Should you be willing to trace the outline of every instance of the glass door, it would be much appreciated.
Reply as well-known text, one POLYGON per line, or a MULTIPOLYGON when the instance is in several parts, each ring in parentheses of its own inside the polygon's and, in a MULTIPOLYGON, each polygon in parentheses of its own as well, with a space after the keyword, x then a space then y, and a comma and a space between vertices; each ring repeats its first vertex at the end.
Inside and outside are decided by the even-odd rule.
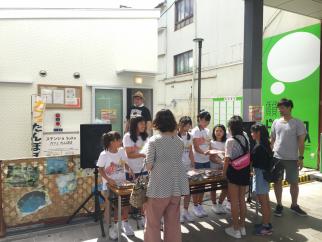
POLYGON ((124 88, 105 88, 93 87, 92 97, 93 99, 93 106, 94 110, 93 115, 93 123, 107 123, 112 124, 112 130, 120 132, 121 136, 123 133, 123 120, 125 116, 124 109, 125 111, 124 104, 125 104, 124 99, 125 98, 124 93, 124 88))

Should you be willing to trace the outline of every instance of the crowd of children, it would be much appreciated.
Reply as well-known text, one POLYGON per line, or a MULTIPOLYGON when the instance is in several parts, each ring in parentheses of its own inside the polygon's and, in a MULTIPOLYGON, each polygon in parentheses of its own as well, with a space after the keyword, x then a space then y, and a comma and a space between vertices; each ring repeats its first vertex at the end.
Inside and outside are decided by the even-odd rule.
MULTIPOLYGON (((239 151, 245 148, 249 151, 249 139, 239 127, 241 118, 237 116, 233 117, 228 124, 228 133, 225 126, 220 124, 216 125, 210 133, 208 128, 211 118, 210 112, 202 111, 197 115, 197 126, 192 129, 192 119, 187 116, 181 117, 178 124, 178 135, 184 143, 184 150, 182 156, 182 161, 186 170, 211 168, 223 171, 228 180, 228 189, 222 190, 218 199, 215 191, 211 192, 212 211, 217 214, 232 213, 233 225, 225 230, 227 234, 235 238, 240 238, 246 235, 245 224, 246 207, 245 202, 245 191, 250 179, 250 167, 243 171, 233 171, 229 161, 237 156, 239 151), (236 177, 239 181, 235 182, 236 177)), ((140 174, 148 175, 144 167, 144 161, 146 157, 145 145, 150 141, 146 129, 146 122, 140 115, 131 119, 129 132, 124 135, 122 144, 122 136, 117 132, 113 131, 106 133, 102 137, 105 149, 100 154, 97 165, 103 181, 103 189, 108 197, 107 183, 116 184, 126 180, 133 181, 140 174)), ((268 131, 264 125, 257 124, 251 127, 251 135, 256 144, 250 153, 254 169, 253 184, 253 190, 256 194, 262 210, 262 223, 255 226, 256 235, 272 235, 272 226, 270 222, 269 185, 263 176, 263 171, 267 169, 272 152, 269 141, 268 131)), ((199 218, 207 216, 203 203, 204 193, 192 195, 193 204, 192 213, 199 218)), ((183 208, 180 214, 180 222, 194 222, 194 217, 189 211, 191 195, 185 195, 183 199, 183 208)), ((122 231, 129 236, 135 235, 128 221, 129 207, 123 207, 122 212, 122 231)), ((115 224, 111 226, 109 234, 112 239, 117 239, 117 212, 114 217, 115 224)), ((138 211, 142 214, 139 224, 142 229, 145 223, 144 211, 138 211)), ((105 209, 105 217, 109 219, 108 209, 105 209)))

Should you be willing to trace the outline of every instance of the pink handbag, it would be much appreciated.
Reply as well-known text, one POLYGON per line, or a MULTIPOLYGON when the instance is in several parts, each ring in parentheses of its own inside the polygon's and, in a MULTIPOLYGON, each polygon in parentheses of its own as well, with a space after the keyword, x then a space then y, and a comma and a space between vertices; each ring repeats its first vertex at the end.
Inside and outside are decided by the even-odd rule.
POLYGON ((231 166, 236 170, 240 170, 249 166, 250 164, 250 153, 248 149, 248 142, 246 138, 244 137, 246 141, 246 147, 244 147, 240 141, 235 137, 233 137, 239 144, 242 148, 244 152, 244 154, 236 158, 230 162, 231 166))

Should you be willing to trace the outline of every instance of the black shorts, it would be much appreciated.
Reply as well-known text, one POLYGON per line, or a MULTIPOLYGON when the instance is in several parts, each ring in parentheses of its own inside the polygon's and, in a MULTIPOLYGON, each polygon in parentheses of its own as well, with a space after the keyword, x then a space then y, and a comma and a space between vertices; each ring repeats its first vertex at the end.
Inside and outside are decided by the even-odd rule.
POLYGON ((234 169, 231 165, 229 165, 227 171, 227 176, 228 182, 239 186, 246 186, 250 185, 250 166, 248 166, 240 170, 238 170, 234 169))

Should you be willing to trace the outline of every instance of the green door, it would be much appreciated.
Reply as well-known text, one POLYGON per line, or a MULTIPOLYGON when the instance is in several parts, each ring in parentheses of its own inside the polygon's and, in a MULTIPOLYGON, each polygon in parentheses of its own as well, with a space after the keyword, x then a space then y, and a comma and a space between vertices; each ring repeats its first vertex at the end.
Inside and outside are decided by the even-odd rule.
POLYGON ((95 94, 94 98, 95 102, 95 118, 94 123, 108 123, 112 124, 112 130, 120 132, 121 136, 123 133, 123 89, 105 89, 95 88, 95 94))

